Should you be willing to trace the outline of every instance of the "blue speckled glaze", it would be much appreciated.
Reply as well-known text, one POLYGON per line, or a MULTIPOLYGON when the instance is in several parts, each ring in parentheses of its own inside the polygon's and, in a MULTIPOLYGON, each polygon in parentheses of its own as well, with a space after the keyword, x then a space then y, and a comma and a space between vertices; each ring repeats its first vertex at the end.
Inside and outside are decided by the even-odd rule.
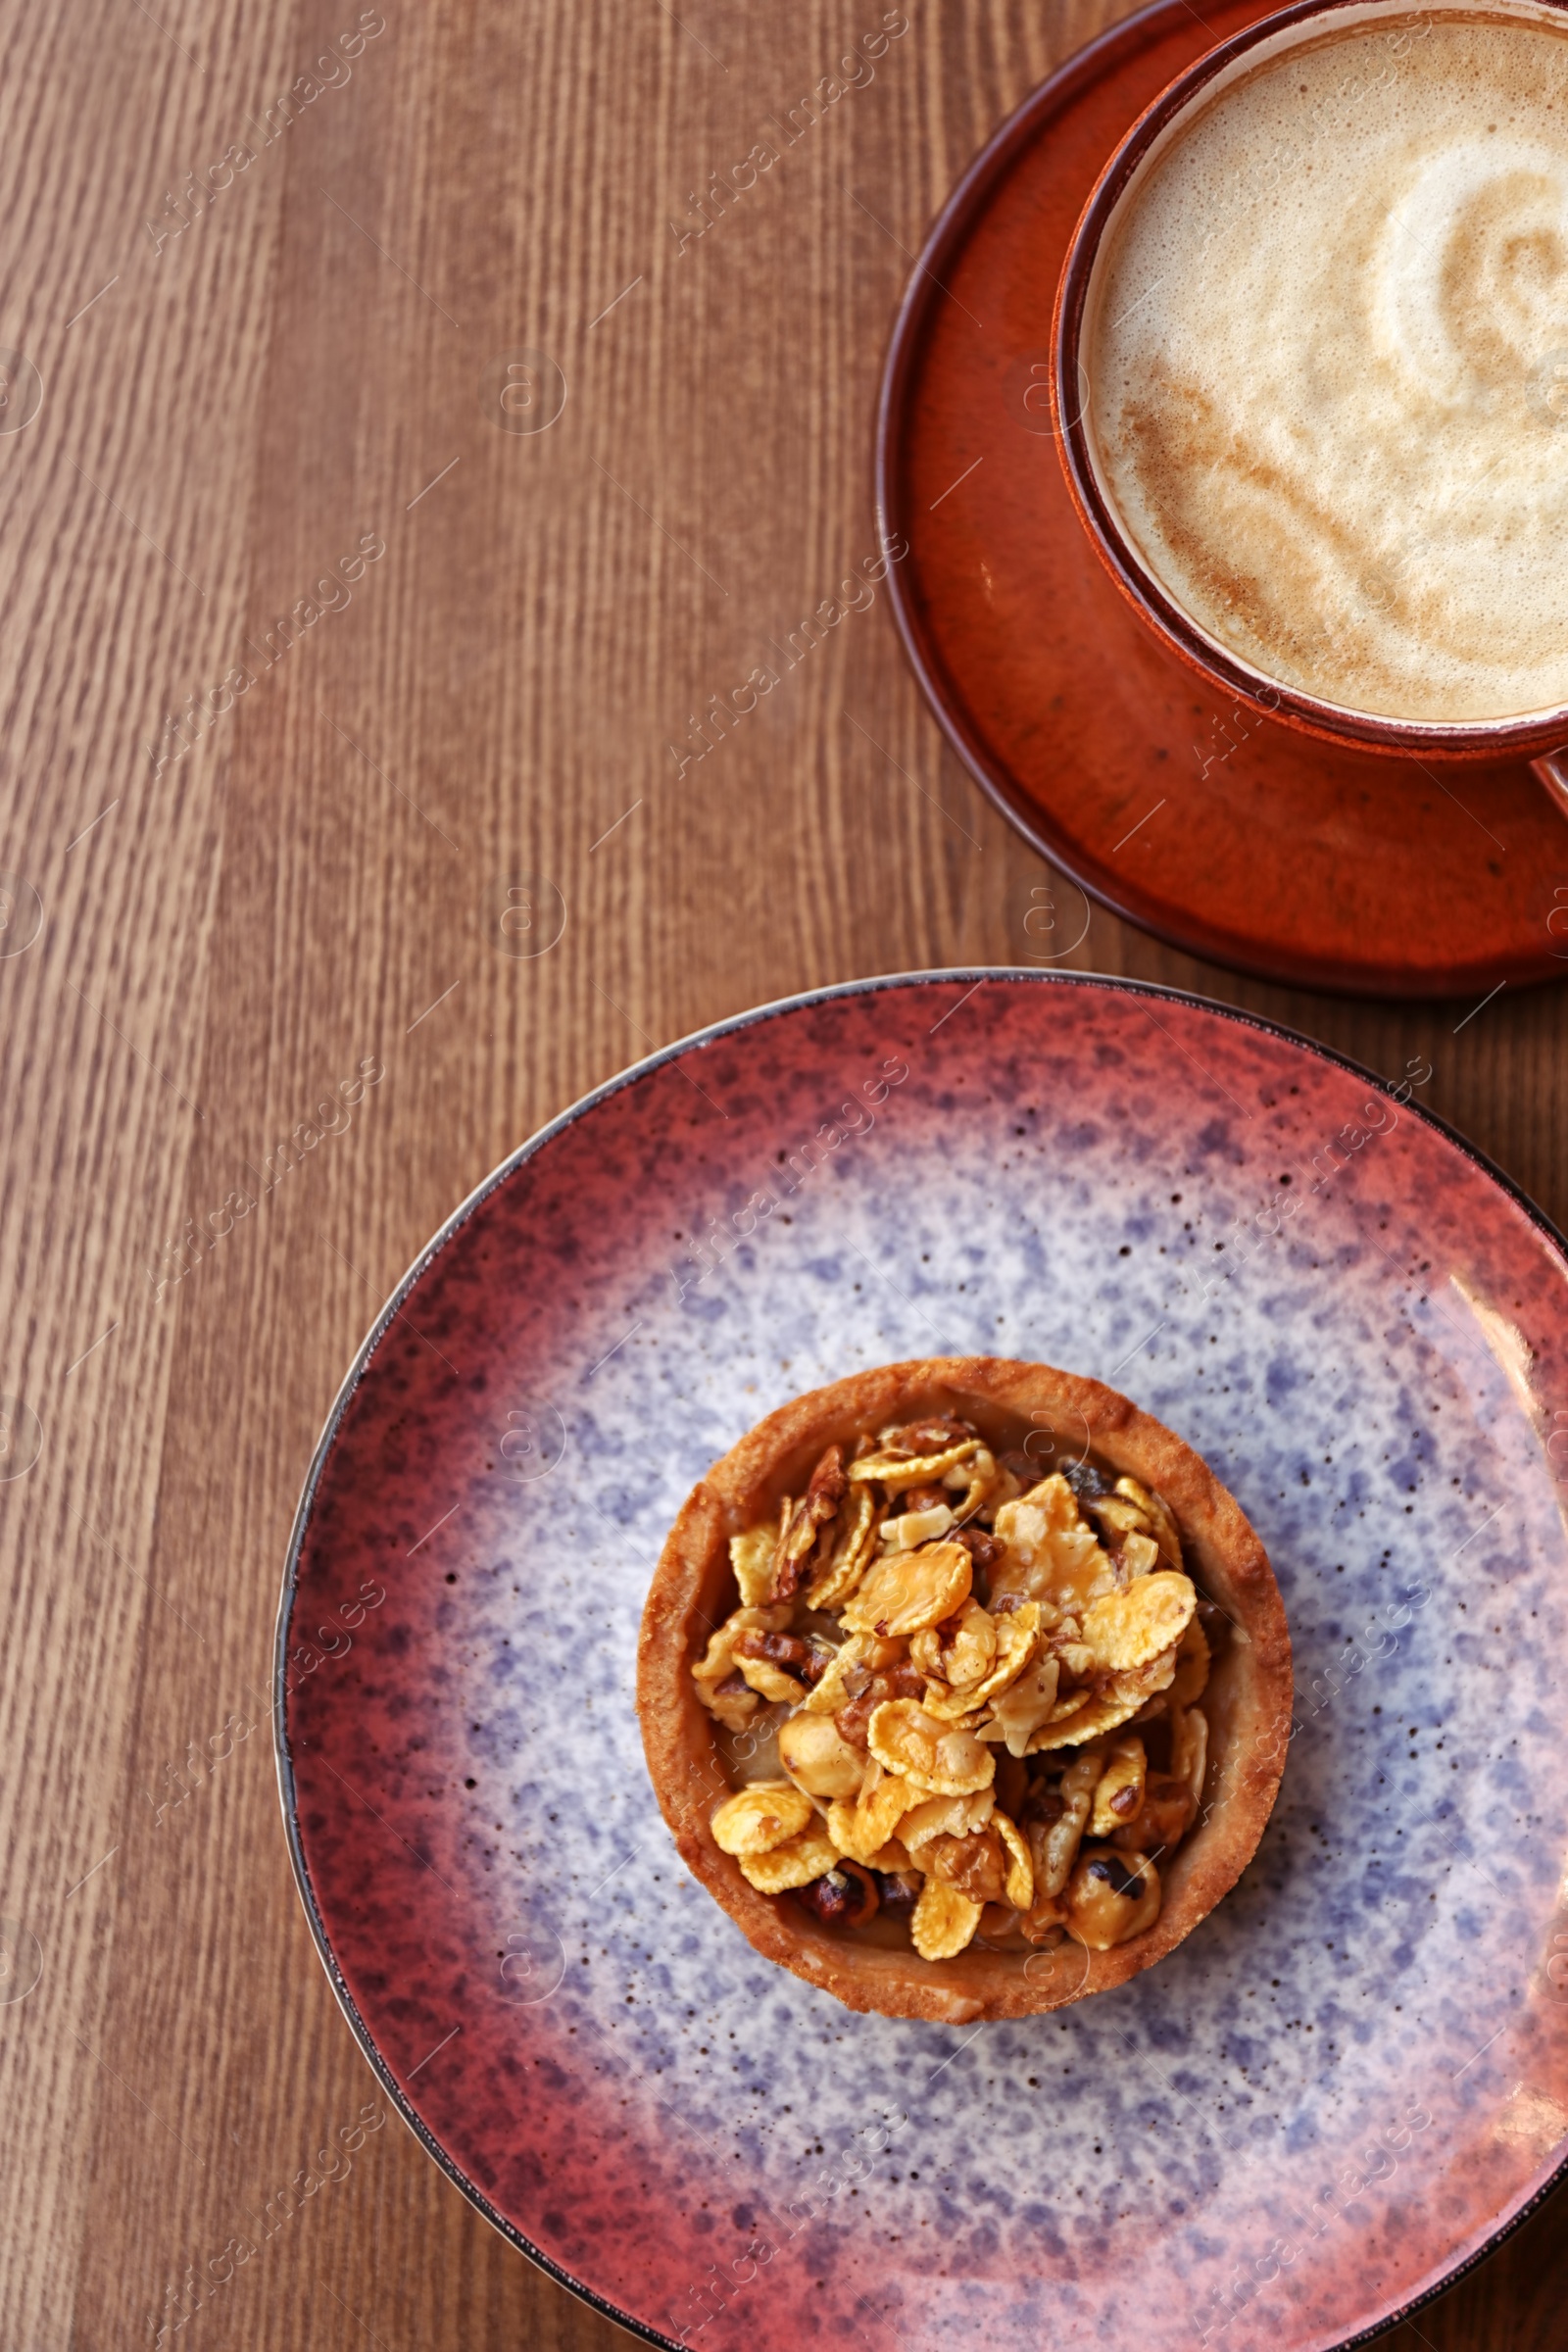
POLYGON ((1568 1566, 1553 1431, 1568 1427, 1568 1283, 1559 1250, 1507 1192, 1408 1103, 1309 1049, 1211 1007, 1104 983, 974 975, 864 989, 778 1009, 637 1073, 505 1174, 426 1265, 341 1414, 306 1522, 291 1638, 370 1570, 386 1585, 345 1664, 303 1672, 286 1705, 302 1870, 357 2023, 445 2158, 528 2246, 647 2331, 724 2348, 862 2336, 878 2346, 1260 2346, 1317 2352, 1409 2304, 1489 2240, 1568 2148, 1568 1915, 1560 1906, 1568 1819, 1562 1718, 1568 1566), (859 2016, 760 1958, 678 1861, 649 1788, 633 1703, 636 1634, 655 1556, 689 1485, 763 1412, 803 1389, 901 1356, 977 1351, 1043 1359, 1119 1386, 1198 1446, 1241 1500, 1272 1555, 1296 1645, 1297 1723, 1277 1812, 1242 1884, 1174 1954, 1119 1990, 1049 2016, 961 2030, 859 2016))

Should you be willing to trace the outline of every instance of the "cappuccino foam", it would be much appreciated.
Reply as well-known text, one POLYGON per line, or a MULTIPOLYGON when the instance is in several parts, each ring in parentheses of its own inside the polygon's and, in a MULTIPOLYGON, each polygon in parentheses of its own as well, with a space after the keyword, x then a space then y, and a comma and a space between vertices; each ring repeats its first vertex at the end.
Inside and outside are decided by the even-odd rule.
POLYGON ((1103 483, 1149 568, 1202 631, 1264 675, 1349 710, 1431 723, 1490 720, 1568 704, 1568 28, 1475 8, 1310 34, 1196 105, 1122 202, 1099 260, 1084 342, 1092 431, 1103 483))

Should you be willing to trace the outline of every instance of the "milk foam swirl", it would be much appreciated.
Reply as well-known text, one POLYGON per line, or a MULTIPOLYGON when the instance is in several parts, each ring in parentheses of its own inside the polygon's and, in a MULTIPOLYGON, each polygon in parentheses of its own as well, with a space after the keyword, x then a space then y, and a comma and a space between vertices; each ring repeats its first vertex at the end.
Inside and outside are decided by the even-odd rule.
POLYGON ((1419 38, 1373 24, 1303 40, 1200 104, 1125 203, 1101 260, 1086 346, 1094 434, 1106 486, 1151 568, 1204 631, 1266 674, 1348 709, 1430 722, 1492 719, 1568 703, 1568 33, 1548 23, 1478 10, 1432 17, 1419 38))

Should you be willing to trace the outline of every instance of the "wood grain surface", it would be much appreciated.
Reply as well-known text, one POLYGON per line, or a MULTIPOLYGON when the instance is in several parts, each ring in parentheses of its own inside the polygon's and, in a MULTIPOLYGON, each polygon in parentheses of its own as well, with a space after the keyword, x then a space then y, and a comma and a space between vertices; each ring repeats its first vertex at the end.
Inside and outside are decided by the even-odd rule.
MULTIPOLYGON (((0 1244, 8 1476, 0 1491, 7 1627, 0 1719, 6 2004, 0 2006, 0 2344, 9 2352, 196 2342, 216 2352, 598 2345, 618 2332, 508 2250, 391 2118, 335 2183, 193 2310, 191 2283, 372 2085, 317 1962, 288 1872, 265 1714, 273 1612, 298 1486, 336 1387, 378 1304, 433 1227, 530 1130, 646 1050, 760 1001, 865 972, 1024 960, 1048 873, 944 754, 879 601, 821 646, 728 742, 680 769, 690 719, 872 548, 870 427, 881 355, 911 254, 956 172, 1003 114, 1115 11, 1091 0, 916 0, 875 69, 698 236, 697 198, 885 12, 868 0, 390 0, 362 16, 353 1, 68 0, 8 13, 0 36, 4 539, 0 1244), (341 1132, 205 1252, 179 1244, 339 1082, 374 1056, 387 1072, 341 1132), (560 943, 532 960, 494 952, 495 908, 520 875, 548 877, 567 911, 560 943)), ((1246 983, 1162 949, 1097 909, 1071 961, 1246 1002, 1392 1073, 1427 1054, 1434 1104, 1568 1222, 1561 998, 1508 991, 1485 1006, 1369 1007, 1246 983)), ((1562 2200, 1391 2343, 1519 2352, 1562 2345, 1562 2200)))

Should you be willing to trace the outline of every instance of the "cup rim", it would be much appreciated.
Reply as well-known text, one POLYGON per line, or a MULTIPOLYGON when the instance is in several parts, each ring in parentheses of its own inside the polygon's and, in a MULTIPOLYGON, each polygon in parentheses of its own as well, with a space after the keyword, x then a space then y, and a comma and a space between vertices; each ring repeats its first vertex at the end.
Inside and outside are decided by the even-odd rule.
MULTIPOLYGON (((1058 281, 1052 323, 1050 396, 1055 437, 1070 495, 1088 536, 1121 592, 1163 645, 1212 685, 1304 733, 1375 753, 1496 760, 1568 744, 1568 702, 1496 719, 1434 722, 1357 711, 1276 680, 1217 644, 1168 592, 1144 558, 1102 487, 1092 456, 1081 383, 1080 351, 1087 299, 1096 261, 1125 190, 1158 138, 1209 84, 1250 52, 1298 24, 1340 16, 1419 21, 1439 14, 1467 13, 1466 0, 1437 0, 1436 6, 1410 7, 1402 0, 1293 0, 1218 42, 1175 76, 1134 122, 1100 172, 1076 222, 1058 281)), ((1487 13, 1568 17, 1568 0, 1480 0, 1487 13)))

